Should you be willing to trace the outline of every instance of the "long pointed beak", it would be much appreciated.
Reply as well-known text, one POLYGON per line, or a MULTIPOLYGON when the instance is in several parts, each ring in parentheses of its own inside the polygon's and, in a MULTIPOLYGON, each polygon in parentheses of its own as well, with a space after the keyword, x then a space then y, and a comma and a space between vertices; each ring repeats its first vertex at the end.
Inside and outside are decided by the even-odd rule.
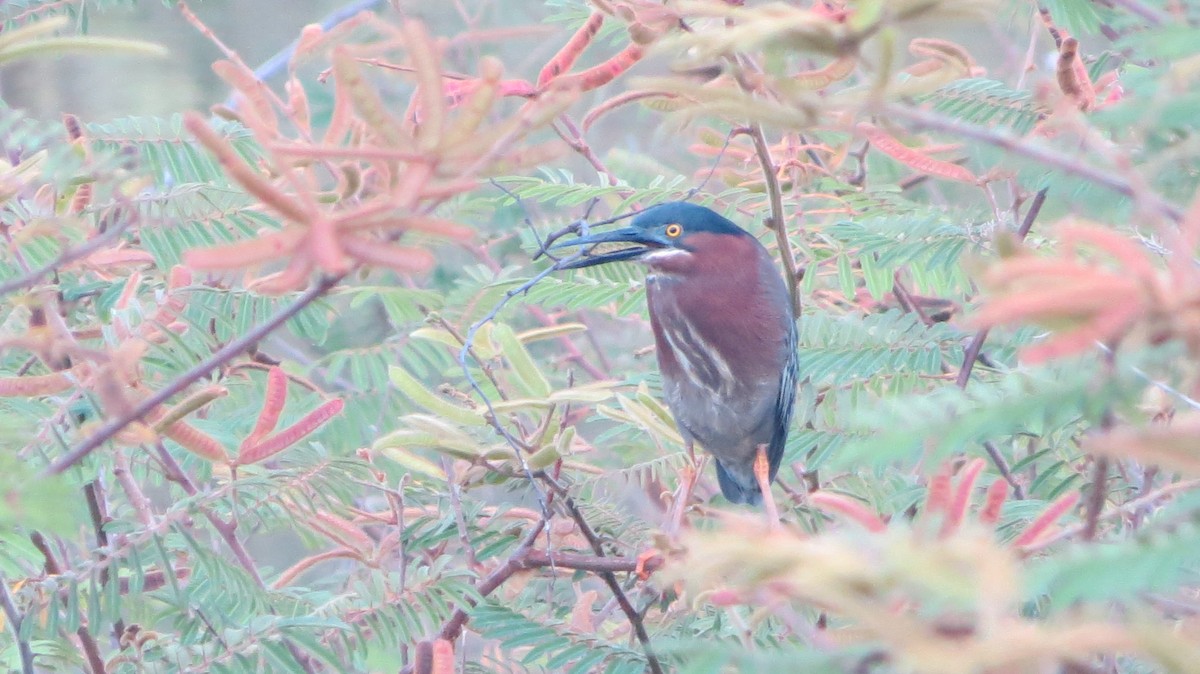
POLYGON ((586 250, 584 256, 574 261, 561 265, 559 269, 576 269, 619 261, 636 259, 655 249, 664 247, 667 243, 647 234, 643 229, 629 227, 557 243, 550 248, 556 249, 572 246, 589 246, 606 243, 626 243, 637 244, 633 247, 620 249, 595 255, 591 254, 586 250))

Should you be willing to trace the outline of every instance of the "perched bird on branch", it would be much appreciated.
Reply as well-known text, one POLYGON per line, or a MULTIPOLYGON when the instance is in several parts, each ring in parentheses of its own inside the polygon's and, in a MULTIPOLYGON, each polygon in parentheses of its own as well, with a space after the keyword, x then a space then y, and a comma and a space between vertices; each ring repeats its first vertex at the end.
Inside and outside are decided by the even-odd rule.
POLYGON ((717 476, 722 493, 730 502, 756 505, 763 501, 771 523, 779 522, 770 488, 782 459, 793 408, 798 372, 796 324, 788 288, 764 246, 748 232, 708 208, 682 201, 653 206, 634 217, 630 227, 586 236, 556 244, 554 248, 626 242, 632 246, 592 254, 591 249, 578 258, 560 263, 559 268, 572 269, 634 259, 647 267, 647 301, 666 402, 693 458, 695 441, 715 458, 717 476))

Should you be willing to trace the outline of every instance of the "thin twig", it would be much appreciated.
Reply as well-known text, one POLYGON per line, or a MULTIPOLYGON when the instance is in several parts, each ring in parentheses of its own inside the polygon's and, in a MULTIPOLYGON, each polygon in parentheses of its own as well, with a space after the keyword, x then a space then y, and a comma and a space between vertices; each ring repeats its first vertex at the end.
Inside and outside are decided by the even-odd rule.
POLYGON ((137 482, 132 476, 130 459, 125 451, 120 450, 114 453, 114 461, 111 469, 117 482, 125 493, 127 503, 133 510, 139 522, 147 528, 153 528, 155 523, 153 512, 153 506, 137 482))
POLYGON ((1048 192, 1049 187, 1044 187, 1036 193, 1017 232, 1018 239, 1022 241, 1026 238, 1042 208, 1048 192))
MULTIPOLYGON (((109 549, 109 541, 105 525, 108 519, 108 514, 104 490, 99 480, 94 480, 84 485, 85 498, 93 526, 93 530, 99 550, 98 553, 102 558, 108 554, 102 551, 109 549)), ((113 628, 114 636, 118 642, 125 631, 125 624, 123 619, 119 617, 114 621, 113 628)), ((99 580, 101 587, 105 587, 110 581, 110 569, 106 567, 99 572, 99 580)))
MULTIPOLYGON (((585 253, 581 251, 559 260, 553 265, 545 269, 515 288, 509 289, 491 308, 486 314, 472 324, 460 340, 462 344, 456 359, 470 387, 480 398, 487 409, 491 425, 513 449, 521 470, 535 488, 543 514, 548 514, 548 503, 525 459, 522 448, 523 444, 501 423, 490 398, 471 372, 470 361, 474 360, 485 368, 484 364, 473 351, 473 344, 478 331, 496 318, 501 310, 514 298, 525 293, 544 278, 560 270, 563 266, 581 258, 585 253)), ((632 213, 612 218, 597 224, 603 224, 633 216, 632 213)), ((544 241, 547 247, 554 241, 554 235, 544 241)), ((584 221, 576 230, 587 225, 584 221)), ((580 223, 573 223, 573 227, 580 223)))
POLYGON ((21 629, 24 617, 18 610, 8 588, 8 583, 6 578, 0 573, 0 605, 7 619, 7 623, 12 631, 14 640, 17 645, 20 658, 22 674, 35 674, 34 655, 28 641, 22 637, 21 629))
POLYGON ((699 185, 689 189, 683 198, 684 201, 688 201, 704 189, 715 173, 721 162, 732 140, 739 130, 732 129, 727 134, 720 150, 711 164, 705 177, 699 185))
POLYGON ((982 346, 988 336, 989 332, 989 328, 982 328, 976 333, 967 347, 964 354, 964 362, 957 375, 956 384, 960 389, 964 389, 969 382, 973 368, 979 357, 982 346))
POLYGON ((160 390, 143 400, 127 412, 110 420, 82 441, 68 453, 52 463, 44 472, 49 475, 58 475, 79 462, 127 426, 140 419, 173 396, 181 392, 193 383, 244 352, 294 316, 337 284, 343 276, 336 275, 322 277, 292 303, 267 320, 215 352, 209 357, 178 376, 160 390))
MULTIPOLYGON (((603 354, 597 349, 597 354, 601 363, 601 367, 591 364, 567 334, 556 338, 567 352, 566 359, 577 364, 588 372, 596 381, 608 378, 608 366, 603 354)), ((547 246, 532 222, 526 203, 521 197, 492 178, 488 180, 491 185, 502 192, 516 204, 523 214, 523 220, 538 245, 538 257, 546 251, 547 246)), ((539 322, 548 327, 555 324, 555 320, 538 307, 531 307, 531 311, 539 322)), ((599 201, 598 197, 591 200, 582 219, 589 217, 592 210, 599 201)), ((594 336, 591 330, 585 332, 588 339, 594 342, 594 336)), ((495 268, 499 271, 498 263, 495 268)), ((585 322, 581 316, 581 322, 585 322)))
POLYGON ((767 220, 767 225, 774 232, 784 268, 787 285, 794 312, 798 315, 801 309, 797 277, 797 266, 787 233, 781 190, 776 170, 760 123, 755 123, 746 128, 746 132, 752 139, 763 174, 772 214, 767 220))
POLYGON ((1013 489, 1013 495, 1014 499, 1021 500, 1025 499, 1025 492, 1023 487, 1016 478, 1007 461, 995 444, 989 440, 982 443, 985 450, 1000 474, 1013 489))
POLYGON ((456 478, 453 462, 447 457, 442 457, 442 464, 446 479, 447 488, 452 510, 454 514, 459 540, 463 548, 468 568, 475 568, 478 564, 476 553, 471 542, 461 499, 461 488, 456 478))
MULTIPOLYGON (((243 568, 260 589, 268 589, 254 561, 236 533, 237 525, 236 515, 231 515, 231 519, 227 521, 218 516, 212 509, 202 506, 200 510, 228 547, 243 568)), ((179 484, 191 498, 199 494, 199 489, 161 442, 156 444, 157 455, 164 467, 164 472, 169 479, 179 484)), ((281 642, 304 671, 310 674, 315 674, 315 668, 305 652, 285 636, 281 638, 281 642)), ((230 485, 231 490, 237 484, 235 479, 230 485)), ((275 614, 275 610, 271 608, 270 613, 275 614)))
MULTIPOLYGON (((254 561, 236 534, 236 520, 225 521, 209 508, 201 507, 201 511, 228 546, 238 562, 260 588, 267 588, 254 561)), ((189 496, 194 497, 199 493, 199 489, 161 442, 155 444, 159 460, 163 463, 164 473, 168 479, 178 484, 189 496)), ((236 485, 236 481, 232 481, 231 488, 236 485)))
POLYGON ((900 278, 900 272, 898 269, 893 275, 893 293, 902 310, 907 313, 912 313, 916 315, 925 326, 929 327, 934 323, 915 300, 912 294, 904 285, 900 278))
POLYGON ((619 184, 619 180, 607 167, 591 148, 578 127, 567 114, 563 113, 557 120, 564 128, 559 128, 558 124, 552 124, 552 128, 559 136, 565 142, 578 154, 593 167, 599 177, 607 183, 606 187, 613 187, 619 184))
MULTIPOLYGON (((1164 382, 1155 379, 1143 370, 1135 366, 1129 365, 1124 365, 1127 369, 1148 384, 1178 399, 1178 400, 1194 410, 1200 410, 1200 401, 1194 398, 1164 382)), ((1095 341, 1095 345, 1101 352, 1107 354, 1111 357, 1113 353, 1111 347, 1099 341, 1095 341)))
POLYGON ((1083 178, 1144 204, 1153 210, 1177 222, 1183 219, 1182 209, 1151 192, 1138 189, 1129 181, 1095 166, 1094 162, 1064 154, 1056 150, 1032 144, 1010 132, 960 121, 951 117, 930 111, 897 105, 887 105, 881 110, 882 114, 899 119, 904 119, 919 127, 940 131, 980 141, 1083 178))

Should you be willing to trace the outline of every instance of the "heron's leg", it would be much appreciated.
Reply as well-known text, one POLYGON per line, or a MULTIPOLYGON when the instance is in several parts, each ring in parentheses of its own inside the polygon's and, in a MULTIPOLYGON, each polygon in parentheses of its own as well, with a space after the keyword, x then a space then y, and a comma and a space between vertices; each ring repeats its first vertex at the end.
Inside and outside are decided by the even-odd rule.
POLYGON ((774 530, 779 528, 779 513, 770 488, 770 477, 769 460, 767 456, 767 444, 759 444, 754 463, 753 470, 762 494, 764 511, 767 519, 769 529, 774 530))
POLYGON ((683 519, 702 468, 701 461, 697 459, 694 449, 694 443, 688 439, 686 446, 688 462, 682 469, 680 473, 680 484, 674 496, 665 532, 672 540, 676 537, 682 527, 683 519))
POLYGON ((636 558, 635 573, 639 579, 646 581, 655 569, 662 565, 662 554, 657 548, 649 548, 639 554, 636 558), (657 562, 653 561, 656 559, 660 560, 657 562))

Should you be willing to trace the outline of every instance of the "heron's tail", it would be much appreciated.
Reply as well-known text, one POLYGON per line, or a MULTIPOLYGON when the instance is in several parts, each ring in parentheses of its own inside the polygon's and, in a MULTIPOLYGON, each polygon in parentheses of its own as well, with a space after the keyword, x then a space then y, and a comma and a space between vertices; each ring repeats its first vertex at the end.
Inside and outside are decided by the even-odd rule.
POLYGON ((741 503, 756 506, 762 502, 762 494, 752 472, 742 475, 736 475, 727 470, 720 460, 715 461, 719 486, 726 499, 733 503, 741 503))

